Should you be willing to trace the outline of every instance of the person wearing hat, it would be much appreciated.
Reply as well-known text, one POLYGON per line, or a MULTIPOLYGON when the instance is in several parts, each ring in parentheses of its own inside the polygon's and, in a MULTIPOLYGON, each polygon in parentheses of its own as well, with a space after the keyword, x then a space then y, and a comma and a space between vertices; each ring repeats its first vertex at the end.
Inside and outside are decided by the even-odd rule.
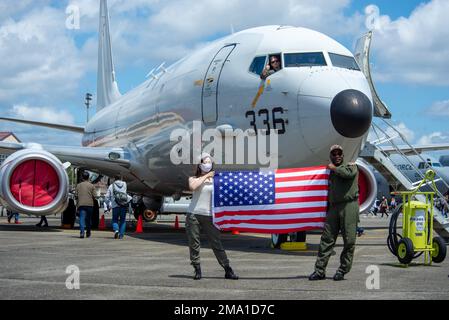
POLYGON ((343 147, 335 145, 330 148, 330 157, 331 163, 327 166, 331 172, 329 177, 328 208, 324 231, 322 235, 317 259, 315 265, 315 271, 309 276, 309 280, 320 280, 325 279, 325 273, 328 262, 336 242, 337 237, 340 231, 343 237, 344 247, 340 257, 340 266, 335 274, 333 278, 336 282, 344 279, 344 275, 350 271, 352 264, 355 247, 357 229, 357 225, 359 221, 359 206, 358 199, 359 195, 358 184, 358 169, 356 163, 344 163, 343 147))
POLYGON ((201 157, 201 163, 198 165, 195 176, 189 178, 189 187, 193 194, 192 200, 186 218, 186 230, 189 246, 191 264, 194 268, 194 279, 199 280, 202 276, 200 264, 200 235, 202 229, 206 234, 210 245, 219 263, 225 269, 225 279, 237 280, 238 276, 235 274, 230 266, 227 256, 220 239, 220 231, 214 225, 212 219, 212 202, 213 180, 214 175, 213 166, 213 161, 211 156, 204 153, 201 157))

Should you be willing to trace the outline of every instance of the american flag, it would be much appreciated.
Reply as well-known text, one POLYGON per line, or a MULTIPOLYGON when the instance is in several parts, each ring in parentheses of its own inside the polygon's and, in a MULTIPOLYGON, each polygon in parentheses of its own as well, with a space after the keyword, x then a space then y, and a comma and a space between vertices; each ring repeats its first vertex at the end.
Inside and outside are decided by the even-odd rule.
POLYGON ((214 178, 213 201, 213 220, 215 225, 223 231, 236 231, 260 233, 288 233, 323 228, 326 215, 329 171, 326 167, 312 167, 296 169, 280 169, 273 172, 255 171, 221 172, 217 173, 214 178))

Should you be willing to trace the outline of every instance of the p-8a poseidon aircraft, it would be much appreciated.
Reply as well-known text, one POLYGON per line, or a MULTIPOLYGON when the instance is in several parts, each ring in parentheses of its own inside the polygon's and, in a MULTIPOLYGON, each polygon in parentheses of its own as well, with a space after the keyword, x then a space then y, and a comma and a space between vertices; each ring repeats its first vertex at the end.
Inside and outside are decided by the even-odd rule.
MULTIPOLYGON (((203 131, 209 128, 258 129, 278 129, 278 167, 290 168, 325 165, 329 162, 329 146, 339 143, 344 148, 346 160, 355 161, 366 140, 373 116, 373 99, 368 82, 349 50, 324 34, 309 29, 286 26, 267 26, 248 29, 215 41, 166 68, 162 66, 150 73, 146 81, 128 93, 120 94, 115 76, 109 28, 109 15, 106 0, 101 0, 98 61, 97 114, 83 127, 69 126, 18 119, 0 118, 5 120, 77 132, 83 135, 82 146, 74 147, 19 143, 0 143, 0 152, 11 154, 0 168, 0 197, 7 206, 22 213, 39 216, 60 212, 65 208, 68 198, 68 179, 65 168, 70 165, 83 168, 109 176, 122 175, 127 182, 129 191, 142 197, 147 210, 156 211, 160 209, 163 197, 180 196, 188 189, 187 180, 194 172, 194 164, 173 165, 169 154, 176 143, 170 140, 171 133, 178 128, 192 129, 194 121, 201 121, 203 131), (281 69, 262 81, 260 75, 273 55, 280 59, 281 69)), ((363 192, 360 201, 363 209, 370 207, 376 193, 374 179, 370 169, 363 162, 359 162, 363 192)), ((239 170, 248 166, 235 164, 232 169, 239 170)))

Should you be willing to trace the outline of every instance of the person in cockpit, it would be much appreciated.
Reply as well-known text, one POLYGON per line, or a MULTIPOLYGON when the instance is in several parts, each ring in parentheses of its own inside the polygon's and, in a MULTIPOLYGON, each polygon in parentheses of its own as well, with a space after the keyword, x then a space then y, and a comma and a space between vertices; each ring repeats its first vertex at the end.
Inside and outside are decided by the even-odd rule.
POLYGON ((281 65, 280 56, 278 55, 273 55, 269 57, 269 62, 262 72, 262 73, 260 76, 262 80, 264 80, 269 76, 273 74, 281 69, 281 65))

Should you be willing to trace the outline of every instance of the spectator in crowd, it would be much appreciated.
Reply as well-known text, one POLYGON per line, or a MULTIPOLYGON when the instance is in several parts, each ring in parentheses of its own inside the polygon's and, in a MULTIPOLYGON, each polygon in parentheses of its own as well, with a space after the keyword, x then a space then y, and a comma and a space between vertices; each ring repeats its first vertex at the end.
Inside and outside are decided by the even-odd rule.
POLYGON ((17 212, 15 212, 7 210, 7 217, 8 223, 11 223, 12 218, 14 218, 14 223, 16 224, 20 224, 19 217, 20 219, 19 213, 17 212))
POLYGON ((118 174, 114 178, 115 181, 109 187, 107 191, 104 204, 104 208, 106 213, 112 209, 112 223, 114 234, 114 239, 123 239, 126 231, 126 216, 129 204, 132 199, 132 197, 127 194, 127 185, 125 181, 124 182, 118 174))
POLYGON ((80 234, 80 238, 82 239, 86 236, 88 239, 91 235, 92 215, 93 211, 95 196, 95 188, 93 184, 89 180, 90 174, 85 170, 82 175, 83 182, 77 185, 76 190, 77 199, 78 199, 77 205, 79 214, 80 234))
POLYGON ((44 216, 41 216, 40 222, 37 224, 35 225, 38 227, 48 227, 48 222, 46 218, 46 216, 42 215, 44 216))
POLYGON ((388 202, 385 196, 383 196, 381 201, 380 206, 379 212, 382 214, 381 217, 382 219, 385 213, 388 219, 388 210, 389 212, 388 202))

